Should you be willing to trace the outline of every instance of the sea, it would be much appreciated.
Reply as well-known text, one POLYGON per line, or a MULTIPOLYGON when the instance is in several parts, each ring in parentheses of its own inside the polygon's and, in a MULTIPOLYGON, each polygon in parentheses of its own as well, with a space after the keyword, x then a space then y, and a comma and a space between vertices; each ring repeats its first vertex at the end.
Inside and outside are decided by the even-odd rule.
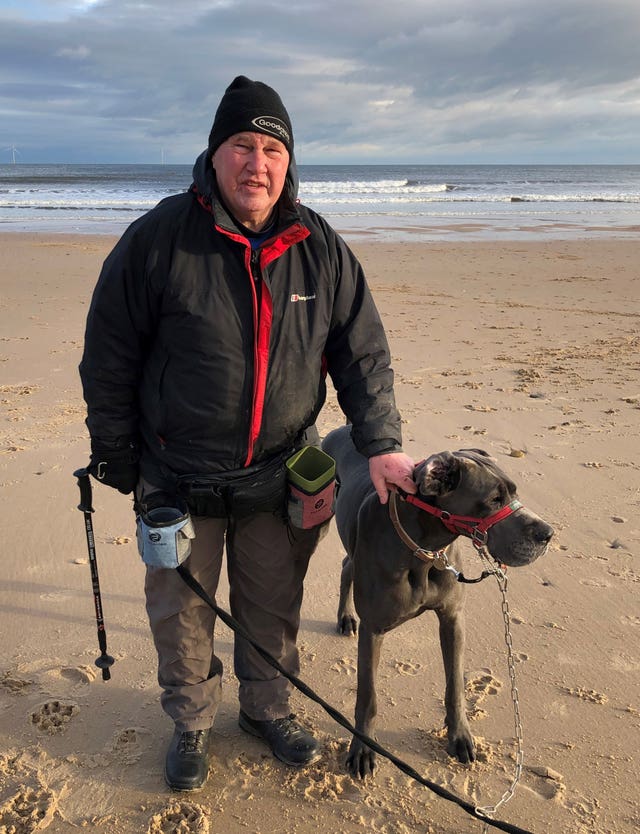
MULTIPOLYGON (((346 239, 417 240, 460 240, 571 239, 602 236, 633 237, 640 233, 640 165, 468 165, 299 165, 300 201, 323 215, 346 239)), ((191 182, 191 165, 53 164, 16 164, 0 165, 0 231, 119 235, 136 219, 164 197, 187 189, 191 182)))

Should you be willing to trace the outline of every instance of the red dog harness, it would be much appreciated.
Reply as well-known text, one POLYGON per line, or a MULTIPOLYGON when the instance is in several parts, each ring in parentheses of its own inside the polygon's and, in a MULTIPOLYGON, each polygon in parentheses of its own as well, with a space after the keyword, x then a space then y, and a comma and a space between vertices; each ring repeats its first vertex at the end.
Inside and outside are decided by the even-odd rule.
POLYGON ((488 530, 496 524, 511 515, 523 506, 521 502, 516 499, 489 516, 482 518, 453 514, 430 505, 413 495, 400 493, 405 501, 438 518, 449 531, 457 535, 464 534, 468 535, 476 547, 486 546, 488 530))
MULTIPOLYGON (((489 529, 515 512, 523 506, 519 500, 515 499, 494 513, 484 518, 454 514, 432 506, 413 495, 397 490, 400 498, 439 519, 448 530, 456 535, 466 534, 482 557, 486 555, 487 534, 489 529)), ((496 570, 483 570, 481 576, 475 579, 467 579, 464 575, 448 562, 446 549, 435 551, 426 551, 410 538, 400 523, 396 502, 396 493, 392 491, 389 502, 389 512, 394 528, 405 545, 412 551, 414 556, 423 561, 432 563, 439 570, 446 570, 452 572, 459 582, 472 584, 481 581, 492 574, 496 574, 496 570)), ((503 574, 507 567, 498 564, 498 571, 503 574)))

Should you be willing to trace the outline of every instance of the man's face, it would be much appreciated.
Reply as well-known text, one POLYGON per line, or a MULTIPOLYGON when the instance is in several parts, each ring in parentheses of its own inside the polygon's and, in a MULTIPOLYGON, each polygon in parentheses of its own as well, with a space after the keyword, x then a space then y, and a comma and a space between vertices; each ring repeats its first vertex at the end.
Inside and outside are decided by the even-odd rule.
POLYGON ((272 210, 282 193, 289 164, 289 154, 284 144, 274 137, 255 132, 244 132, 235 134, 223 142, 212 155, 212 162, 220 192, 225 203, 237 220, 251 230, 260 231, 270 217, 272 210))

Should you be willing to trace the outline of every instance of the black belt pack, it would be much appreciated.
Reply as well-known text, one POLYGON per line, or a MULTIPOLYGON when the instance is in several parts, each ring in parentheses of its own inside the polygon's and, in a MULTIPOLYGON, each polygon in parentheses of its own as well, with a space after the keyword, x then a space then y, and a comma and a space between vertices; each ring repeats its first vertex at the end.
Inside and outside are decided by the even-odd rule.
POLYGON ((185 475, 178 478, 177 492, 187 503, 192 515, 218 518, 231 517, 244 517, 261 512, 271 513, 285 517, 287 500, 287 472, 285 462, 291 454, 291 450, 268 461, 255 464, 241 470, 234 470, 208 475, 185 475))

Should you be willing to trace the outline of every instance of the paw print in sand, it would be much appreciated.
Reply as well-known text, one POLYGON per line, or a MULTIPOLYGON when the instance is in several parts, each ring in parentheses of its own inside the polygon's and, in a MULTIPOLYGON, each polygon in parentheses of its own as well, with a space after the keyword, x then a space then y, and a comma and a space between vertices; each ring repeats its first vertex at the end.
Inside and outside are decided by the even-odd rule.
POLYGON ((415 676, 419 674, 422 668, 422 664, 416 662, 396 660, 394 663, 395 670, 400 674, 407 676, 415 676))
POLYGON ((147 834, 209 834, 210 828, 207 812, 197 804, 185 802, 172 802, 160 812, 150 819, 147 834))
POLYGON ((79 707, 73 703, 64 703, 58 700, 52 700, 43 704, 31 714, 30 719, 31 723, 39 729, 50 734, 54 734, 62 731, 65 725, 70 721, 73 716, 79 712, 79 707))
POLYGON ((18 792, 0 805, 0 832, 6 832, 10 834, 30 834, 35 831, 47 828, 52 821, 56 806, 55 798, 52 792, 40 786, 34 787, 21 786, 18 792))
POLYGON ((466 692, 468 704, 468 717, 473 720, 477 720, 483 718, 486 714, 480 705, 489 696, 493 696, 498 694, 503 686, 502 682, 493 676, 491 670, 487 669, 483 669, 467 681, 466 686, 466 692))
POLYGON ((111 748, 111 752, 120 763, 128 765, 137 763, 140 759, 143 753, 144 745, 150 735, 149 731, 143 728, 129 727, 120 731, 114 738, 111 748))

